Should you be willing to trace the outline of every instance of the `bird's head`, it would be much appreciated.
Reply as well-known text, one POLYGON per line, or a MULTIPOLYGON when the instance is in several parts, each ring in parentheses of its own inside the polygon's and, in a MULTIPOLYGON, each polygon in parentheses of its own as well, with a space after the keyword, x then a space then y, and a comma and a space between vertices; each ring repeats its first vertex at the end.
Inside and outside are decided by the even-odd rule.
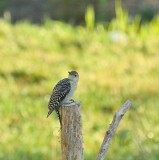
POLYGON ((69 73, 68 78, 73 81, 76 82, 78 82, 79 78, 79 74, 75 71, 69 71, 71 72, 67 72, 69 73))

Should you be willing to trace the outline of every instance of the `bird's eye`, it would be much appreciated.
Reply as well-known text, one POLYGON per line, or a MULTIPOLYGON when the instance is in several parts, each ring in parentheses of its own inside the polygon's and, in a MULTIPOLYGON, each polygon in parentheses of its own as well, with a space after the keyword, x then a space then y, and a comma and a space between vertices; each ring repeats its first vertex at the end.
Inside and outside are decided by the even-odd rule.
POLYGON ((77 76, 75 73, 75 78, 77 76))

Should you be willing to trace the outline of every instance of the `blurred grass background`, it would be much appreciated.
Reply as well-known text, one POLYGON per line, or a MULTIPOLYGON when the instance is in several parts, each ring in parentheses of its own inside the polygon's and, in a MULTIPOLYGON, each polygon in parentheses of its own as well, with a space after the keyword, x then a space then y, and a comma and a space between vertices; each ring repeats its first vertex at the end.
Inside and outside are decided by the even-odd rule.
POLYGON ((85 160, 91 160, 95 159, 104 136, 106 130, 111 122, 114 112, 129 98, 132 102, 132 107, 123 119, 108 150, 107 159, 112 160, 159 160, 159 127, 158 123, 159 105, 159 35, 159 16, 155 16, 151 22, 140 24, 141 17, 137 16, 130 22, 128 14, 119 5, 116 9, 117 16, 109 24, 95 23, 94 12, 92 6, 88 7, 85 16, 86 26, 74 26, 62 22, 46 19, 43 25, 36 25, 25 21, 12 24, 7 20, 3 19, 0 20, 0 110, 0 159, 9 160, 45 160, 52 159, 61 160, 60 141, 60 128, 57 117, 54 113, 50 118, 46 119, 47 111, 47 104, 53 87, 59 79, 67 77, 67 71, 73 70, 77 70, 80 75, 79 85, 74 98, 82 102, 82 111, 84 148, 85 160))

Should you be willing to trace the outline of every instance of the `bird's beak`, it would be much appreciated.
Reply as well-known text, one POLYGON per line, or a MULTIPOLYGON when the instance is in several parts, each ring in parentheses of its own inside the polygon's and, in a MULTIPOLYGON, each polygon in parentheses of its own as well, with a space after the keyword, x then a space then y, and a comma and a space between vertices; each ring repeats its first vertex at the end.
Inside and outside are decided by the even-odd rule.
POLYGON ((70 74, 72 72, 69 71, 68 73, 70 74))

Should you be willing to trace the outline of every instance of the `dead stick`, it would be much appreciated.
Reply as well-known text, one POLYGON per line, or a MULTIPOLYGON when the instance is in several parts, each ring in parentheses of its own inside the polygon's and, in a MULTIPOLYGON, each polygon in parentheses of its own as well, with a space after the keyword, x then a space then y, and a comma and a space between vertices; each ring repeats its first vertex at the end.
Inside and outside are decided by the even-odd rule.
POLYGON ((74 102, 70 104, 63 106, 61 109, 62 128, 61 129, 61 140, 62 158, 64 160, 81 160, 85 159, 83 157, 82 134, 82 132, 81 107, 79 102, 74 102))
POLYGON ((131 101, 129 100, 127 100, 115 114, 113 118, 113 120, 109 127, 109 129, 107 130, 102 144, 97 157, 96 160, 103 160, 109 147, 110 143, 117 128, 120 122, 120 121, 124 115, 131 106, 131 101))

